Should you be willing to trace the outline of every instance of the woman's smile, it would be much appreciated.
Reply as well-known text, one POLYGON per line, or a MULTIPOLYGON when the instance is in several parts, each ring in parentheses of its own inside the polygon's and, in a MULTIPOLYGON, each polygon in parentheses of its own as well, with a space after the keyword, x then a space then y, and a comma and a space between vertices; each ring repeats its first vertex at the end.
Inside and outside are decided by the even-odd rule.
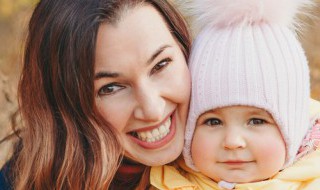
POLYGON ((120 140, 125 152, 125 156, 137 162, 152 166, 165 164, 174 160, 180 155, 183 148, 185 123, 187 115, 190 92, 190 74, 186 62, 186 60, 180 47, 168 29, 161 15, 151 6, 142 6, 129 11, 125 15, 117 25, 107 24, 102 24, 99 29, 97 40, 97 45, 95 71, 95 81, 96 103, 98 110, 103 118, 113 127, 117 130, 120 135, 120 140), (142 22, 135 22, 140 19, 142 22), (152 23, 160 23, 155 25, 152 23))
POLYGON ((148 149, 154 149, 159 148, 163 146, 169 142, 174 136, 176 130, 175 129, 175 112, 174 112, 169 115, 159 124, 155 126, 152 126, 144 128, 131 132, 129 132, 129 134, 132 138, 133 142, 134 141, 141 146, 148 149))

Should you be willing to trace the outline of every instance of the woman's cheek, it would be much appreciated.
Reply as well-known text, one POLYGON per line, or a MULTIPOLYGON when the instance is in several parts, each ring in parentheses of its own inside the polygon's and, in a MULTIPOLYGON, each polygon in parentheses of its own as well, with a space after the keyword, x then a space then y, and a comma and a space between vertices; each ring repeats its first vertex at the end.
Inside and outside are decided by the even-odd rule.
POLYGON ((105 120, 113 127, 119 132, 123 131, 126 125, 126 124, 130 117, 130 108, 131 110, 130 102, 127 97, 119 96, 121 97, 117 97, 113 96, 115 97, 105 97, 101 99, 97 102, 97 106, 99 111, 103 118, 105 120))

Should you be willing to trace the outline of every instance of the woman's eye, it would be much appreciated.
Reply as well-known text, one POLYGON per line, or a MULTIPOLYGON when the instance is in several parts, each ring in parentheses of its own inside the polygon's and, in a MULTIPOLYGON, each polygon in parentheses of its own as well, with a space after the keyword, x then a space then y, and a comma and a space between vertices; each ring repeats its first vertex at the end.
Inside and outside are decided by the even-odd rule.
POLYGON ((249 125, 260 125, 268 123, 263 119, 253 118, 249 120, 249 125))
POLYGON ((151 71, 151 74, 153 74, 160 71, 169 64, 172 60, 169 58, 167 58, 162 60, 154 66, 151 71))
POLYGON ((106 85, 101 88, 100 89, 98 92, 99 95, 110 95, 115 93, 120 90, 124 88, 123 86, 113 83, 106 85))
POLYGON ((204 124, 210 126, 215 126, 223 124, 222 123, 219 119, 213 118, 209 118, 211 119, 206 119, 204 122, 204 124))

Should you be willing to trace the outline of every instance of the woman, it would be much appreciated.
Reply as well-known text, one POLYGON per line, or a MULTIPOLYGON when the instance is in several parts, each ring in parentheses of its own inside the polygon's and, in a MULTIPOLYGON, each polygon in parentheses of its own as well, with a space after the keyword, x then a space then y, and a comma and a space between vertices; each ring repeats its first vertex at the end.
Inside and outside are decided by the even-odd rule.
POLYGON ((21 109, 26 127, 16 163, 15 184, 16 189, 107 189, 112 181, 111 189, 144 189, 148 182, 148 171, 143 165, 151 166, 164 164, 174 161, 182 152, 185 122, 189 97, 190 84, 186 61, 188 57, 190 45, 190 38, 184 21, 169 3, 163 0, 42 0, 36 7, 30 22, 25 54, 24 67, 19 87, 19 94, 21 109), (146 175, 138 186, 143 170, 146 175), (121 154, 125 156, 118 169, 121 154), (127 185, 124 181, 129 181, 127 185))
POLYGON ((35 9, 29 24, 29 32, 26 45, 23 71, 19 87, 19 98, 25 126, 16 163, 15 189, 107 189, 116 172, 122 153, 126 158, 116 178, 113 182, 113 188, 123 189, 121 179, 131 172, 138 173, 138 181, 144 168, 129 163, 142 163, 149 166, 165 164, 174 160, 180 155, 183 145, 184 129, 190 91, 190 83, 186 60, 189 52, 190 38, 184 21, 168 2, 161 0, 54 0, 42 0, 35 9))

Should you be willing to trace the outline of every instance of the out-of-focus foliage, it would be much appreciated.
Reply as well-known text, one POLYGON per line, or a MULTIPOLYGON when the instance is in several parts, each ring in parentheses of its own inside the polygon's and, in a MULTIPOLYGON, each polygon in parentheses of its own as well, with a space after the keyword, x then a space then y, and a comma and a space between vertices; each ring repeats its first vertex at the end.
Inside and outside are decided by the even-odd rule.
POLYGON ((301 40, 304 48, 306 52, 310 67, 311 87, 311 96, 316 99, 320 101, 320 0, 315 0, 316 4, 315 8, 311 10, 311 14, 312 16, 310 20, 310 18, 305 20, 308 26, 309 24, 309 29, 302 34, 303 38, 302 36, 301 40))
POLYGON ((27 23, 34 6, 38 1, 36 0, 0 0, 0 62, 0 69, 4 74, 9 75, 18 75, 19 70, 21 61, 21 55, 23 42, 24 40, 27 23))
MULTIPOLYGON (((0 112, 0 143, 0 168, 10 156, 12 153, 13 142, 12 138, 6 141, 1 141, 6 136, 12 134, 11 126, 12 117, 17 109, 16 94, 15 90, 20 71, 24 41, 28 22, 34 6, 40 0, 0 0, 0 103, 1 107, 0 112)), ((311 20, 306 20, 310 25, 310 30, 305 31, 301 40, 306 51, 306 53, 310 62, 310 68, 312 97, 320 101, 320 0, 315 0, 319 5, 313 10, 312 14, 318 17, 311 20)))
POLYGON ((0 19, 5 19, 9 18, 13 15, 17 13, 23 9, 30 7, 30 5, 34 5, 37 1, 38 0, 0 0, 0 19))
MULTIPOLYGON (((19 74, 19 69, 21 65, 21 53, 23 50, 23 44, 28 20, 34 6, 39 0, 0 0, 0 69, 3 73, 11 75, 12 74, 18 76, 19 74)), ((306 53, 310 62, 310 68, 312 97, 320 101, 320 0, 315 0, 318 6, 313 9, 311 14, 315 16, 312 20, 308 19, 306 21, 310 26, 310 30, 305 31, 302 36, 301 40, 306 51, 306 53)))
POLYGON ((33 8, 36 2, 35 0, 0 0, 0 151, 0 168, 11 156, 13 152, 14 143, 18 140, 12 129, 12 125, 19 126, 20 122, 18 122, 18 107, 16 95, 16 87, 20 71, 21 55, 24 38, 24 32, 26 29, 27 23, 33 8))

